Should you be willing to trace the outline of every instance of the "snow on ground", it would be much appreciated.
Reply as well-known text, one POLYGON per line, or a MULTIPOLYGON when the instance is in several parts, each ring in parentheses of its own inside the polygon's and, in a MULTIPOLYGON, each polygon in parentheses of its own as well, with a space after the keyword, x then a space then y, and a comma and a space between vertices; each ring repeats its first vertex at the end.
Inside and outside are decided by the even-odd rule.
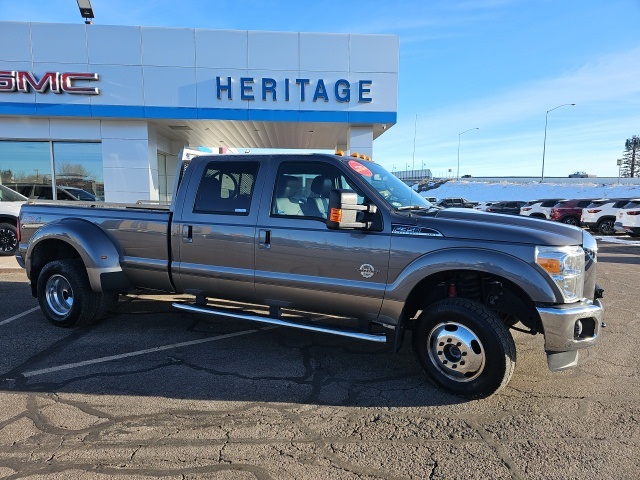
POLYGON ((437 188, 421 192, 421 195, 440 199, 448 197, 463 197, 472 201, 488 201, 515 200, 528 201, 545 198, 640 198, 640 185, 606 185, 595 183, 576 184, 542 183, 535 181, 528 183, 519 183, 504 181, 498 183, 494 182, 462 181, 450 181, 437 188))

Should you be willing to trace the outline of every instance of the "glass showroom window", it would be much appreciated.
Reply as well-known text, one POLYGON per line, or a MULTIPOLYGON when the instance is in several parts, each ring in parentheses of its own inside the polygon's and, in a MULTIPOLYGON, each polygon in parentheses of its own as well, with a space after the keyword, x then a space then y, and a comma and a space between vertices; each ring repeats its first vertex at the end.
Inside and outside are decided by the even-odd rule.
POLYGON ((66 142, 53 142, 53 153, 55 169, 55 180, 59 200, 68 194, 82 201, 104 200, 104 186, 101 143, 66 142))
POLYGON ((0 141, 0 183, 28 196, 34 197, 31 193, 35 185, 48 185, 49 191, 52 185, 51 164, 51 149, 50 142, 34 142, 0 141))
POLYGON ((42 141, 38 142, 0 141, 0 182, 30 198, 53 199, 54 195, 52 185, 56 184, 56 198, 60 200, 74 200, 91 201, 104 199, 104 189, 101 147, 101 143, 65 142, 56 142, 42 141), (52 165, 55 170, 55 178, 52 171, 52 165))

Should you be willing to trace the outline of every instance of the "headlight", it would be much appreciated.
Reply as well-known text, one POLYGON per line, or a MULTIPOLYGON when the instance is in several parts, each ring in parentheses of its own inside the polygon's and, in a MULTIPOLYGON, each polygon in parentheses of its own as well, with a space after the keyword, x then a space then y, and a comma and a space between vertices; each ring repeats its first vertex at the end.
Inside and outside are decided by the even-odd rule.
POLYGON ((583 248, 579 246, 572 246, 554 247, 536 246, 535 259, 537 264, 545 270, 559 287, 564 299, 567 303, 579 300, 583 297, 584 285, 585 261, 585 254, 583 248))

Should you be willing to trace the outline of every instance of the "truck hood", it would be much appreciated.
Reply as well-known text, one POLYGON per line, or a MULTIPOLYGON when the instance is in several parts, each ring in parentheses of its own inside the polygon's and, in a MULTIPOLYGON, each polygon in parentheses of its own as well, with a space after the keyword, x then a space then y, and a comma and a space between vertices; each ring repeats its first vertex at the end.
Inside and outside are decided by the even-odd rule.
POLYGON ((469 209, 452 208, 439 211, 435 216, 421 216, 413 214, 412 218, 416 220, 416 226, 423 227, 436 230, 446 237, 474 240, 479 240, 551 246, 562 245, 583 245, 583 231, 579 228, 552 221, 531 218, 524 216, 490 213, 469 209))

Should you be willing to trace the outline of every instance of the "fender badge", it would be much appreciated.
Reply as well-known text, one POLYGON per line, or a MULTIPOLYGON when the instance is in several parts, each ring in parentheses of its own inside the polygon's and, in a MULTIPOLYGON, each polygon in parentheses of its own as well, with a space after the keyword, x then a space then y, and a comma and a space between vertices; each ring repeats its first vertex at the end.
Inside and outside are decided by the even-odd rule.
POLYGON ((362 276, 363 277, 367 279, 372 278, 375 273, 379 273, 379 271, 374 269, 373 265, 367 264, 363 264, 358 270, 362 276))

